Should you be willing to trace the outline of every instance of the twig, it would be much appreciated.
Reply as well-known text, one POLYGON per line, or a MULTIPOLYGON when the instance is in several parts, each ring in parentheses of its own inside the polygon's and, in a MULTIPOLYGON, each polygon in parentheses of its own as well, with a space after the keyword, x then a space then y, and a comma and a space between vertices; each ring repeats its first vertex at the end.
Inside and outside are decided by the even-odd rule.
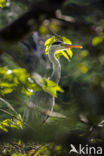
POLYGON ((10 115, 8 116, 16 117, 14 115, 9 112, 5 111, 7 110, 0 109, 0 111, 5 112, 3 113, 10 115))
POLYGON ((18 114, 14 108, 13 108, 11 104, 2 98, 0 96, 0 101, 1 101, 7 105, 15 114, 18 114))

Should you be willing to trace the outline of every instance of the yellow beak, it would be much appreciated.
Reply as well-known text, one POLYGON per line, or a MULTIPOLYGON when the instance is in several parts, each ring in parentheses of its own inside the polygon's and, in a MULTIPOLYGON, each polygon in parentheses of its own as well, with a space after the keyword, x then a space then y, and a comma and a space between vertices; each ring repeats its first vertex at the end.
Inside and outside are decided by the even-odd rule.
POLYGON ((68 48, 66 49, 71 48, 69 49, 74 48, 83 48, 83 46, 77 45, 64 44, 65 48, 68 48))

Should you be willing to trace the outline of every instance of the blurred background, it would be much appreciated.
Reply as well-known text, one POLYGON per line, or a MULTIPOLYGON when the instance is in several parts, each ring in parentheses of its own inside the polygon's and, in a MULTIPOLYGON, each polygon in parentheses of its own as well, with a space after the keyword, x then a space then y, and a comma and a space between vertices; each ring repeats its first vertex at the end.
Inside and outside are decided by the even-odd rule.
MULTIPOLYGON (((73 49, 73 56, 70 62, 69 62, 62 57, 60 57, 61 68, 62 70, 61 76, 61 80, 59 84, 64 91, 64 93, 59 93, 56 99, 56 104, 53 110, 67 116, 70 120, 59 119, 55 118, 51 119, 54 126, 58 123, 58 130, 64 131, 68 136, 65 140, 68 144, 73 143, 77 144, 77 140, 79 144, 80 137, 78 136, 83 136, 85 140, 81 142, 84 142, 86 140, 91 143, 99 144, 103 145, 104 141, 104 130, 103 126, 104 114, 104 0, 74 0, 49 1, 45 0, 41 1, 23 0, 19 1, 15 0, 7 0, 5 8, 0 8, 0 36, 1 34, 0 43, 0 47, 3 41, 4 48, 2 45, 3 50, 0 56, 0 96, 12 104, 16 111, 22 115, 27 102, 29 98, 25 91, 21 90, 22 80, 19 84, 14 90, 9 90, 13 87, 7 86, 3 86, 2 81, 6 82, 9 81, 10 70, 15 69, 25 68, 27 72, 31 75, 35 72, 39 74, 43 77, 47 77, 47 78, 51 75, 52 69, 51 63, 49 62, 48 58, 45 54, 45 50, 44 43, 47 39, 54 35, 58 35, 67 37, 71 40, 73 44, 82 45, 84 49, 73 49), (24 17, 23 16, 31 8, 34 13, 29 21, 30 14, 24 17), (28 34, 25 30, 25 24, 24 20, 28 22, 29 28, 28 34), (38 16, 35 17, 35 8, 32 6, 39 6, 40 3, 40 8, 37 8, 38 12, 38 16), (41 3, 44 3, 43 7, 46 6, 43 10, 47 9, 44 14, 41 10, 41 3), (6 68, 8 70, 9 74, 3 74, 6 68), (52 3, 53 4, 52 8, 48 5, 52 3), (70 134, 75 135, 70 139, 70 134), (72 138, 77 137, 76 141, 72 138), (23 31, 23 37, 21 34, 23 31), (19 33, 21 37, 19 39, 19 33), (34 22, 33 20, 34 15, 34 22), (10 45, 9 47, 8 42, 10 45)), ((6 119, 8 115, 0 111, 0 120, 6 119)), ((0 104, 0 108, 4 109, 8 109, 1 101, 0 104)), ((64 155, 68 156, 67 152, 63 153, 59 152, 61 153, 55 155, 64 155)), ((19 76, 24 74, 19 72, 19 76)), ((24 85, 27 83, 25 81, 24 85)))

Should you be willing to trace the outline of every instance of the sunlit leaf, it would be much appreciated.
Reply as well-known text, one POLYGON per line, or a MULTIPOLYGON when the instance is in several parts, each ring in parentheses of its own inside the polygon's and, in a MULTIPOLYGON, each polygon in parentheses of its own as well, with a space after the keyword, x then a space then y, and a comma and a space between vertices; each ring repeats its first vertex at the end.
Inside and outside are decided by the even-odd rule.
POLYGON ((49 47, 50 46, 46 46, 45 50, 45 54, 48 55, 49 47))
MULTIPOLYGON (((34 151, 36 153, 36 150, 32 149, 33 150, 29 150, 28 155, 29 156, 35 155, 34 154, 34 151)), ((35 154, 36 155, 38 154, 35 154)))
POLYGON ((61 50, 57 51, 56 51, 55 55, 58 59, 60 55, 61 57, 61 55, 65 57, 68 61, 69 59, 69 58, 67 54, 65 54, 67 53, 61 50))
POLYGON ((39 74, 35 73, 34 74, 32 77, 37 83, 37 85, 38 83, 40 87, 41 86, 43 91, 44 91, 50 94, 55 97, 57 96, 57 91, 62 92, 64 91, 54 82, 45 78, 42 78, 39 74))
POLYGON ((43 82, 42 87, 44 91, 49 93, 50 94, 55 97, 57 97, 57 92, 59 91, 60 92, 64 92, 63 89, 62 90, 60 86, 59 86, 54 82, 50 80, 48 80, 44 78, 44 84, 43 82))
MULTIPOLYGON (((71 50, 69 49, 67 49, 66 52, 64 50, 60 50, 56 51, 55 55, 58 59, 60 56, 64 56, 67 60, 70 60, 71 57, 72 59, 73 54, 71 50), (70 58, 69 57, 70 55, 70 58)), ((49 38, 45 43, 46 49, 45 50, 45 54, 48 55, 49 48, 52 43, 58 40, 57 37, 56 39, 54 35, 53 37, 49 38)), ((67 38, 63 36, 61 37, 63 38, 61 38, 63 42, 68 44, 72 44, 72 42, 67 38)))
POLYGON ((8 132, 8 131, 7 127, 14 128, 18 129, 23 127, 22 122, 23 120, 20 114, 18 114, 17 118, 18 116, 19 120, 16 118, 10 119, 6 119, 1 122, 0 123, 0 129, 6 132, 8 132))
POLYGON ((57 151, 59 151, 63 148, 62 147, 58 145, 58 146, 55 147, 56 152, 57 151))
POLYGON ((6 6, 6 0, 0 0, 0 7, 3 8, 6 6))
POLYGON ((18 114, 17 117, 22 123, 23 119, 21 115, 22 114, 18 114))
POLYGON ((3 95, 11 93, 13 90, 13 88, 6 88, 0 91, 1 93, 1 95, 3 95))
POLYGON ((7 127, 9 127, 9 124, 5 121, 3 121, 2 124, 3 125, 7 127))
POLYGON ((19 155, 15 153, 10 156, 17 156, 19 155))
POLYGON ((28 89, 23 87, 21 91, 22 93, 27 95, 30 96, 32 95, 32 91, 31 93, 29 89, 28 91, 28 89))
POLYGON ((103 41, 103 38, 99 36, 98 37, 94 37, 92 40, 92 45, 95 46, 99 44, 103 41))
POLYGON ((21 82, 25 83, 27 78, 28 78, 29 75, 27 73, 25 69, 21 68, 19 69, 14 69, 12 70, 13 72, 18 78, 21 82))
POLYGON ((50 45, 54 42, 56 41, 55 36, 52 36, 52 37, 47 40, 46 39, 45 46, 49 46, 50 45))
POLYGON ((4 131, 4 132, 8 132, 8 129, 4 127, 0 124, 0 129, 4 131))
POLYGON ((83 73, 87 73, 88 72, 88 68, 86 66, 82 66, 81 69, 82 74, 83 73))
POLYGON ((68 44, 72 44, 72 42, 67 38, 63 36, 62 35, 62 40, 63 42, 68 44))
POLYGON ((39 30, 40 34, 44 35, 48 32, 46 27, 44 26, 40 26, 39 30))
POLYGON ((103 79, 100 83, 101 87, 104 88, 104 81, 103 79))
POLYGON ((20 139, 18 142, 18 145, 22 145, 20 144, 22 143, 20 139))
POLYGON ((36 84, 34 83, 27 82, 27 86, 29 89, 33 89, 34 91, 38 91, 42 89, 36 84))
POLYGON ((7 73, 7 67, 0 67, 0 74, 4 74, 3 75, 7 73))
POLYGON ((82 64, 79 64, 77 65, 80 71, 84 74, 88 72, 88 67, 87 66, 82 64))
POLYGON ((87 50, 83 50, 80 52, 80 56, 83 58, 87 56, 88 55, 88 51, 87 50))
POLYGON ((13 122, 9 119, 6 119, 2 122, 5 122, 9 124, 13 122))
POLYGON ((13 83, 3 82, 0 82, 0 87, 9 87, 7 88, 12 87, 17 86, 13 83))
POLYGON ((22 124, 21 121, 17 120, 16 125, 18 125, 21 129, 23 126, 22 124))
POLYGON ((18 129, 18 126, 13 124, 10 125, 11 128, 15 128, 18 129))
POLYGON ((52 36, 52 37, 47 40, 46 39, 45 45, 46 49, 45 47, 45 54, 48 55, 49 47, 50 45, 56 41, 56 40, 55 36, 52 36))
POLYGON ((67 49, 66 51, 67 53, 70 57, 71 59, 73 55, 73 53, 71 49, 67 49))
POLYGON ((49 28, 51 31, 52 32, 57 32, 59 29, 58 25, 54 22, 51 22, 49 26, 49 28))

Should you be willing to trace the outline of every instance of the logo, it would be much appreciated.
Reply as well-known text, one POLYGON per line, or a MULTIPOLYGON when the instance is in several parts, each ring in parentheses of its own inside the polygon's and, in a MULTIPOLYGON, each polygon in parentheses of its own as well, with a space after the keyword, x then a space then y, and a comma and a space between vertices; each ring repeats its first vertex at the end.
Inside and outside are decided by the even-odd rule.
POLYGON ((70 153, 83 154, 83 155, 86 154, 84 155, 88 154, 92 154, 95 155, 93 154, 102 155, 103 154, 103 150, 102 147, 98 147, 88 146, 88 144, 87 144, 84 146, 83 147, 80 143, 79 146, 79 147, 77 150, 76 148, 72 143, 70 146, 71 148, 69 152, 70 155, 70 153))

